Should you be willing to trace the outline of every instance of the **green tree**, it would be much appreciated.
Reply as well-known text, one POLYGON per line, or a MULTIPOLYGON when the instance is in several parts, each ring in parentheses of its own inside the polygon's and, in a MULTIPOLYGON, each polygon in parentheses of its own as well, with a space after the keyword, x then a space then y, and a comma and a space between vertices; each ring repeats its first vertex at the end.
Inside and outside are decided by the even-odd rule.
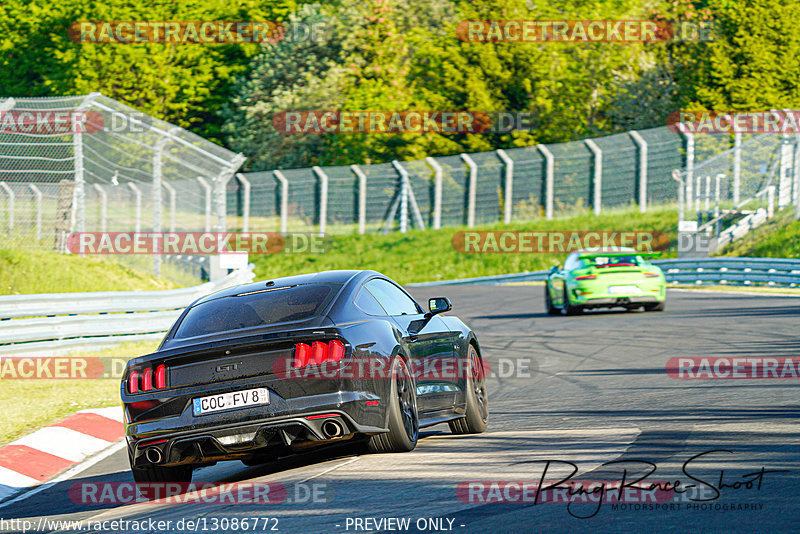
POLYGON ((218 140, 221 121, 217 112, 227 99, 231 82, 236 75, 246 70, 249 60, 259 49, 258 44, 245 44, 137 43, 133 44, 75 43, 68 38, 68 29, 74 21, 165 20, 194 21, 203 20, 248 21, 281 20, 297 6, 293 0, 245 0, 233 3, 222 0, 184 0, 180 2, 162 1, 132 4, 123 0, 112 0, 102 3, 68 0, 53 3, 42 0, 11 0, 0 4, 0 30, 4 35, 0 57, 0 96, 50 96, 87 93, 97 91, 157 117, 193 130, 206 137, 218 140))

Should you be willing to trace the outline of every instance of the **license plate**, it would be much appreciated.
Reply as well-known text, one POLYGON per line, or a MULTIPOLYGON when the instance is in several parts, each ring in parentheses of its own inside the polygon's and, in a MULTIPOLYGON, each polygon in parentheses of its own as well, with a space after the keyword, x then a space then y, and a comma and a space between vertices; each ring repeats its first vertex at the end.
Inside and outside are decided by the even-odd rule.
POLYGON ((265 388, 256 388, 254 389, 230 392, 198 398, 193 399, 193 412, 195 416, 226 410, 250 406, 269 404, 269 391, 265 388))
POLYGON ((636 293, 640 293, 640 289, 635 285, 619 285, 615 286, 608 286, 608 293, 611 294, 636 293))

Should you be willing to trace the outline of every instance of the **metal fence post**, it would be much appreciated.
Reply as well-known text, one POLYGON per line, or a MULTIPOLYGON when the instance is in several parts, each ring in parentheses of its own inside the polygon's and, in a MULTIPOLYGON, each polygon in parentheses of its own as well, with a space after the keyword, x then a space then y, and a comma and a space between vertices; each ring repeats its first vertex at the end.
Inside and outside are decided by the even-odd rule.
POLYGON ((403 185, 403 191, 405 192, 406 202, 410 203, 416 224, 419 229, 424 230, 425 228, 424 222, 412 188, 410 183, 409 174, 399 161, 395 160, 391 163, 399 174, 403 185))
POLYGON ((545 174, 545 216, 546 220, 551 220, 553 217, 554 191, 554 156, 545 145, 540 144, 536 147, 543 155, 546 161, 545 174))
POLYGON ((593 210, 595 215, 599 215, 601 212, 602 200, 602 176, 603 166, 602 151, 598 145, 591 139, 586 139, 584 142, 591 151, 592 151, 594 159, 593 178, 593 210))
POLYGON ((685 209, 684 205, 685 203, 685 192, 683 180, 680 177, 680 171, 675 168, 672 172, 672 178, 678 182, 678 192, 679 214, 679 222, 684 221, 685 209))
POLYGON ((693 196, 692 192, 695 148, 694 134, 687 131, 683 125, 679 123, 679 131, 682 133, 686 140, 686 186, 687 188, 685 201, 690 208, 693 202, 693 196))
POLYGON ((82 102, 75 109, 76 113, 71 114, 71 123, 73 139, 73 157, 75 189, 75 227, 78 232, 85 232, 85 172, 83 151, 82 132, 78 127, 83 121, 79 120, 78 112, 82 111, 89 107, 100 93, 94 92, 86 96, 82 102))
POLYGON ((798 132, 795 137, 794 156, 793 183, 793 202, 795 209, 795 217, 800 217, 800 132, 798 132))
POLYGON ((328 202, 328 177, 324 171, 318 166, 313 166, 312 171, 320 178, 320 193, 319 216, 319 232, 320 236, 324 236, 326 229, 327 208, 328 202))
POLYGON ((170 232, 175 232, 176 210, 176 189, 167 182, 162 182, 163 187, 166 189, 169 195, 170 217, 170 232))
POLYGON ((214 179, 216 188, 215 202, 217 219, 216 228, 217 232, 226 232, 227 228, 226 213, 227 215, 227 184, 233 177, 246 158, 238 153, 233 159, 214 179))
POLYGON ((467 226, 470 228, 474 227, 475 222, 476 200, 477 174, 477 165, 468 154, 464 153, 459 155, 469 168, 468 194, 467 205, 467 226))
POLYGON ((141 229, 141 200, 142 196, 141 191, 134 183, 128 181, 129 188, 134 192, 135 198, 135 232, 139 233, 141 229))
POLYGON ((35 225, 36 237, 37 242, 41 240, 42 207, 42 194, 38 187, 34 184, 28 184, 29 187, 35 195, 36 213, 35 225))
POLYGON ((206 233, 211 231, 211 194, 212 190, 210 185, 203 177, 199 176, 196 178, 203 188, 205 192, 205 200, 204 204, 205 222, 204 228, 206 233))
POLYGON ((400 229, 401 233, 406 233, 408 228, 408 186, 404 176, 401 173, 400 198, 400 229))
POLYGON ((280 212, 280 231, 283 235, 287 233, 288 219, 288 193, 289 195, 288 181, 280 170, 274 170, 273 175, 277 178, 280 183, 281 187, 280 212))
POLYGON ((693 180, 687 174, 686 185, 686 191, 685 204, 687 207, 687 211, 691 212, 692 208, 693 186, 693 180))
POLYGON ((772 185, 768 187, 768 199, 767 218, 772 218, 774 214, 775 202, 775 192, 776 186, 772 185))
POLYGON ((8 233, 12 232, 15 222, 14 218, 15 208, 15 194, 5 182, 0 182, 0 186, 8 196, 8 214, 9 212, 8 221, 8 233))
POLYGON ((629 132, 629 134, 637 145, 639 149, 639 197, 638 201, 640 209, 639 208, 640 213, 646 213, 647 203, 647 182, 648 152, 648 144, 640 134, 635 130, 629 132))
POLYGON ((425 160, 428 165, 434 170, 434 194, 433 217, 433 229, 441 229, 442 200, 442 187, 443 169, 433 157, 426 157, 425 160))
POLYGON ((741 149, 742 141, 741 132, 736 131, 734 135, 733 169, 733 202, 734 206, 738 205, 740 201, 741 166, 741 149))
POLYGON ((700 196, 702 195, 703 179, 702 175, 697 177, 697 182, 694 189, 694 211, 700 211, 700 196))
POLYGON ((242 218, 243 216, 242 232, 248 232, 249 228, 250 204, 251 183, 240 173, 236 173, 236 177, 237 179, 243 187, 243 201, 242 218))
POLYGON ((77 116, 73 114, 72 118, 73 130, 73 152, 74 176, 75 188, 73 197, 75 201, 74 211, 75 215, 75 225, 76 231, 81 232, 85 231, 85 218, 84 201, 85 197, 84 186, 85 181, 84 174, 83 148, 82 139, 82 133, 76 131, 77 116))
MULTIPOLYGON (((161 221, 162 211, 161 209, 162 195, 161 196, 163 170, 162 163, 162 155, 164 147, 170 140, 169 136, 176 128, 172 128, 167 135, 160 138, 155 144, 153 150, 153 160, 152 164, 153 174, 153 182, 151 185, 151 190, 153 209, 153 233, 161 233, 161 221)), ((153 259, 153 274, 160 277, 161 271, 161 255, 154 250, 153 259)))
MULTIPOLYGON (((793 182, 791 174, 793 165, 793 156, 791 143, 789 133, 783 128, 783 132, 781 136, 780 153, 780 159, 778 183, 778 208, 781 209, 790 204, 792 199, 792 188, 793 182)), ((778 120, 778 124, 786 125, 787 114, 774 110, 771 112, 778 120)))
POLYGON ((503 219, 505 224, 509 224, 512 219, 513 187, 513 181, 514 163, 504 150, 498 149, 496 152, 498 156, 502 159, 505 165, 504 198, 504 214, 503 219))
POLYGON ((106 232, 107 228, 107 194, 105 190, 98 184, 93 184, 93 188, 97 191, 100 197, 101 206, 100 221, 101 232, 106 232))
POLYGON ((358 206, 358 234, 365 234, 366 216, 367 186, 367 175, 362 171, 358 165, 350 165, 351 169, 358 179, 358 189, 359 193, 358 206))

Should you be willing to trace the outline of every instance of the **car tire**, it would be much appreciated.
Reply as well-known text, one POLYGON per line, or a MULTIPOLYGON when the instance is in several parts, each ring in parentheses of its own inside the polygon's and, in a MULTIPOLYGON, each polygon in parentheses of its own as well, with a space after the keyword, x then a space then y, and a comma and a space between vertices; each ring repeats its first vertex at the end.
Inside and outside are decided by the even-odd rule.
POLYGON ((485 382, 485 374, 482 361, 473 345, 469 344, 469 352, 470 372, 466 379, 465 393, 466 399, 466 408, 465 417, 449 422, 450 430, 455 434, 474 434, 484 432, 488 425, 489 410, 485 382))
POLYGON ((401 356, 396 356, 392 364, 390 393, 387 405, 387 424, 389 432, 373 435, 368 439, 367 448, 372 453, 405 452, 413 450, 417 444, 419 429, 415 384, 405 360, 401 356))
POLYGON ((644 306, 644 310, 647 311, 664 311, 665 307, 665 301, 662 301, 657 303, 651 304, 645 304, 644 306))
POLYGON ((565 284, 564 288, 563 301, 564 302, 563 307, 565 315, 571 316, 583 313, 583 308, 580 306, 575 306, 571 304, 568 296, 568 292, 565 284))
POLYGON ((553 315, 553 316, 561 314, 561 310, 553 305, 552 300, 550 295, 550 291, 549 284, 546 283, 544 291, 545 295, 545 305, 548 315, 553 315))
POLYGON ((165 483, 187 483, 191 482, 193 469, 192 466, 174 466, 170 467, 154 466, 139 468, 132 468, 131 471, 136 484, 165 483))

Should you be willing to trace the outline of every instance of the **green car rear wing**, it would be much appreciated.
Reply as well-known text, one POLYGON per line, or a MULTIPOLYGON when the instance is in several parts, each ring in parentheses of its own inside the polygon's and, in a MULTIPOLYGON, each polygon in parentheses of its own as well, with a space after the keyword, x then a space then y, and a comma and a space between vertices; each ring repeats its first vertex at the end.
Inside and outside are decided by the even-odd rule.
POLYGON ((600 257, 617 257, 640 256, 644 258, 653 257, 657 257, 661 255, 661 252, 652 252, 622 251, 620 252, 601 252, 583 253, 579 254, 578 259, 588 259, 600 257))

